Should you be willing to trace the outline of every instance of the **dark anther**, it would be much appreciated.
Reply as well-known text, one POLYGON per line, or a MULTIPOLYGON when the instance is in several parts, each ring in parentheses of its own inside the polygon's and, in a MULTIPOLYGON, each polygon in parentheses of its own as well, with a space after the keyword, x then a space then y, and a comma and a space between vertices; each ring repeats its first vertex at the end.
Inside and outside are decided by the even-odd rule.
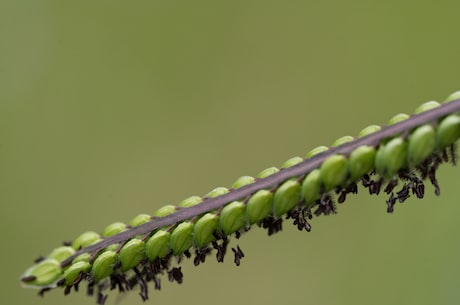
POLYGON ((396 179, 389 181, 384 190, 384 191, 386 194, 390 194, 397 185, 398 184, 398 180, 396 179))
POLYGON ((292 218, 294 220, 293 224, 297 226, 298 230, 302 231, 304 229, 308 232, 312 231, 311 230, 311 225, 308 223, 307 218, 310 218, 311 214, 306 208, 302 207, 296 207, 298 208, 292 210, 287 213, 286 219, 292 218))
POLYGON ((339 204, 343 203, 346 199, 347 192, 346 191, 342 191, 339 196, 337 200, 339 204))
POLYGON ((440 153, 440 157, 444 162, 448 162, 449 161, 449 157, 448 153, 446 149, 445 149, 440 153))
POLYGON ((188 258, 192 257, 191 256, 191 252, 190 254, 189 250, 185 250, 187 251, 184 251, 184 255, 188 258))
POLYGON ((67 295, 71 292, 72 286, 68 285, 70 286, 66 286, 64 290, 64 295, 67 295))
POLYGON ((373 194, 379 195, 381 188, 381 187, 383 183, 383 179, 379 179, 378 181, 374 181, 372 188, 373 188, 373 194))
POLYGON ((240 264, 241 259, 244 258, 244 254, 238 244, 237 247, 238 248, 232 248, 232 250, 234 253, 234 262, 238 267, 240 264))
POLYGON ((148 299, 148 287, 145 282, 141 282, 140 280, 139 284, 140 282, 140 286, 141 288, 139 294, 141 297, 143 301, 149 300, 148 299))
POLYGON ((133 276, 127 279, 124 273, 122 277, 122 283, 124 283, 124 287, 126 290, 127 291, 133 290, 133 289, 138 283, 138 281, 136 275, 133 276))
POLYGON ((368 188, 369 192, 370 195, 374 194, 378 195, 380 192, 383 181, 383 179, 378 179, 380 180, 375 181, 369 178, 369 176, 365 177, 362 178, 362 182, 363 186, 368 188))
POLYGON ((222 262, 224 261, 224 257, 226 253, 228 244, 229 242, 227 236, 223 233, 215 230, 212 235, 216 238, 214 239, 216 240, 212 241, 213 248, 217 250, 216 257, 217 262, 222 262), (221 244, 218 243, 219 240, 222 240, 221 244))
POLYGON ((90 282, 88 285, 87 290, 87 294, 88 296, 92 296, 94 293, 94 282, 90 282))
POLYGON ((187 249, 186 251, 184 251, 181 255, 180 253, 177 257, 177 262, 180 263, 181 263, 185 255, 186 258, 189 258, 191 256, 190 251, 189 253, 187 249), (184 252, 188 252, 187 254, 184 252))
POLYGON ((155 275, 156 274, 161 273, 162 270, 160 262, 160 258, 156 257, 150 264, 150 269, 151 273, 155 275))
POLYGON ((168 278, 171 282, 175 281, 179 284, 181 284, 183 281, 183 275, 181 269, 181 267, 178 268, 174 267, 168 273, 168 278))
POLYGON ((217 262, 223 262, 226 252, 227 248, 227 244, 225 241, 223 244, 219 245, 219 247, 217 249, 216 258, 217 262))
POLYGON ((172 255, 172 253, 171 253, 165 257, 160 259, 159 262, 160 260, 160 265, 162 269, 167 270, 169 268, 170 262, 172 255))
POLYGON ((47 288, 43 288, 39 290, 38 295, 42 297, 45 295, 43 294, 50 290, 52 289, 48 287, 47 288))
POLYGON ((357 184, 353 182, 354 183, 350 183, 347 187, 340 191, 340 194, 337 201, 338 201, 339 204, 344 202, 346 199, 346 195, 350 193, 355 194, 359 193, 358 192, 358 189, 357 184))
POLYGON ((435 160, 430 157, 431 158, 429 158, 417 166, 416 169, 420 174, 421 175, 419 175, 422 180, 426 179, 427 175, 428 177, 429 168, 432 166, 430 161, 435 160))
POLYGON ((37 277, 33 275, 29 275, 29 276, 22 277, 21 280, 23 282, 31 282, 37 279, 37 277))
POLYGON ((414 175, 414 174, 410 172, 406 169, 402 169, 398 171, 398 177, 403 181, 411 181, 413 179, 414 175))
POLYGON ((317 204, 317 208, 314 213, 316 216, 325 215, 329 215, 333 213, 335 214, 336 212, 336 208, 331 196, 327 194, 324 194, 319 200, 319 204, 317 204))
POLYGON ((361 180, 363 187, 367 188, 367 187, 371 186, 372 182, 370 176, 367 174, 365 174, 361 179, 361 180))
POLYGON ((397 192, 397 197, 400 203, 402 203, 407 199, 410 197, 409 191, 410 187, 411 186, 407 183, 403 185, 403 186, 399 192, 397 192))
MULTIPOLYGON (((110 289, 112 290, 116 288, 118 288, 119 293, 120 292, 124 292, 123 283, 127 282, 126 281, 122 275, 118 274, 114 274, 110 276, 110 285, 111 283, 110 289)), ((130 290, 130 288, 128 285, 127 290, 130 290)))
POLYGON ((64 245, 62 246, 71 246, 72 244, 72 242, 66 241, 65 240, 62 244, 64 245))
POLYGON ((261 221, 262 227, 268 230, 268 235, 270 236, 282 230, 282 219, 280 218, 275 218, 272 216, 268 216, 261 221))
POLYGON ((75 280, 74 279, 73 285, 77 285, 82 281, 84 277, 84 273, 82 272, 80 272, 80 273, 75 280))
POLYGON ((201 257, 197 254, 194 259, 194 262, 193 262, 195 266, 198 266, 199 265, 201 261, 201 257))
POLYGON ((42 256, 39 257, 34 260, 34 263, 38 263, 44 260, 46 258, 42 256))
POLYGON ((241 237, 241 233, 239 231, 235 231, 235 238, 238 239, 241 237))
POLYGON ((416 177, 414 177, 411 182, 412 182, 412 194, 414 194, 418 197, 416 198, 422 199, 424 196, 424 182, 416 177))
POLYGON ((453 144, 449 147, 450 153, 450 160, 453 165, 456 165, 457 163, 457 154, 456 152, 457 148, 455 143, 453 144))
POLYGON ((220 245, 215 241, 212 243, 214 248, 217 250, 216 257, 217 262, 223 262, 227 249, 228 244, 229 242, 228 238, 224 235, 221 236, 222 241, 220 245))
POLYGON ((434 187, 435 189, 435 193, 438 197, 440 194, 440 188, 435 175, 435 170, 431 170, 428 175, 430 181, 434 187))
POLYGON ((216 249, 218 251, 220 246, 218 245, 217 241, 212 241, 211 243, 214 249, 216 249))
POLYGON ((105 295, 101 293, 98 294, 97 304, 102 305, 104 305, 106 300, 107 300, 108 295, 105 295))
POLYGON ((358 194, 358 187, 356 183, 353 182, 346 187, 347 193, 358 194))
POLYGON ((147 264, 144 270, 146 281, 152 281, 154 282, 154 286, 156 290, 160 290, 161 289, 161 285, 160 278, 156 276, 160 271, 161 273, 160 267, 157 267, 160 265, 159 260, 157 257, 154 261, 149 264, 147 264))
POLYGON ((204 263, 207 255, 211 252, 211 249, 208 247, 206 247, 202 249, 196 249, 194 261, 194 265, 197 266, 201 263, 204 263))
POLYGON ((155 290, 161 290, 161 282, 160 278, 156 277, 155 277, 152 279, 154 283, 154 286, 155 290))
POLYGON ((418 197, 416 198, 422 199, 424 197, 425 187, 423 182, 421 180, 413 189, 413 193, 418 197))
POLYGON ((148 299, 148 287, 146 282, 143 277, 142 273, 136 268, 133 269, 136 275, 135 278, 140 287, 140 291, 139 294, 141 297, 143 301, 149 300, 148 299))
POLYGON ((392 213, 394 210, 394 206, 397 200, 397 197, 394 196, 394 193, 391 193, 389 198, 386 202, 388 207, 387 206, 387 211, 388 213, 392 213))
POLYGON ((151 263, 150 270, 147 271, 147 274, 151 273, 153 277, 157 274, 163 274, 163 271, 167 271, 169 268, 172 255, 172 252, 165 257, 163 258, 156 258, 153 262, 153 266, 151 263))

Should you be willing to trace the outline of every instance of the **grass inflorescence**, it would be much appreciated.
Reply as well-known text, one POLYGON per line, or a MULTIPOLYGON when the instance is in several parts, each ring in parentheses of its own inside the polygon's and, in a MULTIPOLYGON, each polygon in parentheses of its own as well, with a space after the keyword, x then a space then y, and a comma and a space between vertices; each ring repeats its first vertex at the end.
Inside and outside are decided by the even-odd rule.
MULTIPOLYGON (((322 146, 313 149, 304 157, 292 157, 279 168, 273 167, 267 168, 254 177, 248 176, 239 177, 230 188, 218 187, 203 196, 191 196, 177 205, 166 205, 152 214, 139 214, 127 224, 119 222, 110 224, 100 233, 89 231, 55 249, 48 256, 37 259, 20 279, 24 286, 40 288, 40 295, 53 288, 61 287, 66 295, 73 290, 78 291, 80 285, 86 282, 88 295, 97 295, 97 304, 103 304, 107 297, 106 290, 129 291, 138 285, 141 299, 148 300, 150 281, 158 291, 161 287, 160 275, 166 275, 170 282, 182 283, 183 277, 180 261, 184 258, 192 258, 195 266, 202 264, 210 254, 214 253, 218 262, 223 262, 228 252, 230 235, 238 238, 254 225, 265 228, 269 236, 282 230, 283 221, 290 219, 299 230, 311 231, 310 220, 314 217, 337 213, 336 205, 345 202, 349 194, 356 194, 360 186, 366 188, 371 195, 385 194, 387 212, 393 212, 397 203, 402 203, 410 197, 423 198, 427 181, 432 184, 436 195, 440 195, 440 188, 435 174, 440 164, 448 162, 456 164, 456 142, 460 136, 460 91, 452 94, 441 104, 433 101, 425 103, 416 109, 413 115, 399 114, 393 117, 384 128, 374 124, 365 128, 356 137, 346 136, 338 139, 330 147, 322 146)), ((231 248, 234 263, 238 266, 245 255, 240 246, 231 248)))

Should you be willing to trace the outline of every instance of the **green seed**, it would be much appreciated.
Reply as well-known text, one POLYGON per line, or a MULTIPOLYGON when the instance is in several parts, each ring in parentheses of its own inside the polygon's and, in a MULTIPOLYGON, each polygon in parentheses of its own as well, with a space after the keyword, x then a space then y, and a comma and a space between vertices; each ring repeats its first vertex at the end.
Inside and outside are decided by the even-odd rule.
POLYGON ((309 206, 321 197, 321 173, 319 169, 314 169, 316 170, 311 171, 302 182, 301 191, 301 197, 305 202, 306 205, 309 206))
POLYGON ((285 182, 279 187, 275 191, 273 202, 273 212, 276 217, 280 217, 295 207, 299 203, 300 199, 300 185, 297 181, 292 179, 285 182))
POLYGON ((68 287, 74 284, 75 280, 79 277, 82 272, 84 273, 88 272, 91 268, 91 264, 87 262, 83 261, 79 261, 79 262, 74 263, 67 268, 64 272, 63 277, 65 279, 65 283, 68 287))
POLYGON ((269 216, 272 211, 273 201, 273 193, 267 190, 260 190, 252 195, 247 202, 246 207, 247 215, 249 224, 254 224, 269 216))
POLYGON ((183 200, 178 206, 186 208, 194 206, 202 202, 203 201, 201 197, 197 196, 192 196, 183 200))
POLYGON ((107 226, 103 231, 101 235, 104 237, 109 237, 115 235, 124 231, 127 229, 125 224, 121 222, 116 222, 107 226))
POLYGON ((191 247, 193 242, 193 235, 194 227, 192 223, 188 222, 183 222, 176 227, 172 232, 170 238, 170 246, 172 250, 174 255, 180 255, 191 247))
POLYGON ((376 169, 378 173, 383 175, 388 178, 392 177, 401 169, 405 168, 407 165, 407 144, 400 136, 389 141, 386 145, 379 149, 376 155, 376 169))
POLYGON ((228 189, 224 187, 217 187, 212 190, 207 194, 203 197, 208 198, 214 198, 225 194, 229 192, 229 189, 228 189))
POLYGON ((400 122, 405 120, 409 118, 410 117, 409 115, 402 113, 400 113, 394 116, 388 121, 388 125, 393 125, 400 122))
POLYGON ((324 161, 320 168, 321 174, 321 179, 323 183, 324 187, 324 191, 327 192, 337 187, 342 186, 346 183, 348 171, 347 160, 345 156, 339 155, 333 155, 324 161))
POLYGON ((455 100, 460 99, 460 91, 457 91, 453 93, 448 96, 444 102, 445 103, 450 102, 455 100))
POLYGON ((207 213, 201 217, 195 224, 194 229, 194 238, 195 244, 198 248, 202 248, 214 240, 215 238, 213 234, 218 228, 219 224, 219 216, 213 213, 207 213))
POLYGON ((414 114, 418 114, 432 109, 436 108, 440 106, 440 103, 439 103, 435 101, 429 101, 424 103, 418 107, 416 109, 414 113, 414 114))
POLYGON ((171 214, 175 213, 177 210, 177 208, 173 205, 165 205, 157 210, 153 215, 155 217, 164 217, 171 214))
POLYGON ((363 177, 364 175, 370 173, 374 167, 376 151, 375 148, 368 146, 364 145, 359 147, 352 152, 349 157, 348 162, 349 169, 350 175, 350 181, 355 181, 363 177))
POLYGON ((436 147, 436 134, 433 126, 429 125, 424 125, 419 127, 414 131, 410 135, 408 141, 408 152, 409 164, 413 166, 419 165, 423 161, 431 155, 434 151, 436 147))
POLYGON ((243 176, 239 178, 233 183, 232 188, 235 189, 245 186, 249 184, 251 184, 255 182, 255 178, 250 176, 243 176))
POLYGON ((234 201, 224 207, 220 213, 220 227, 224 233, 224 234, 228 235, 243 228, 246 224, 245 217, 246 209, 246 205, 239 201, 234 201))
POLYGON ((63 261, 74 254, 76 252, 75 251, 72 247, 66 246, 62 246, 53 250, 47 257, 48 258, 58 260, 56 261, 61 262, 63 261))
POLYGON ((323 152, 327 151, 329 148, 325 146, 318 146, 307 153, 305 158, 309 158, 313 157, 313 156, 323 152))
POLYGON ((104 251, 117 251, 119 248, 120 247, 119 244, 115 244, 117 243, 110 245, 105 248, 104 251))
POLYGON ((377 125, 370 125, 360 131, 358 135, 359 138, 363 137, 378 131, 382 128, 381 127, 377 125))
POLYGON ((257 178, 261 178, 262 179, 272 175, 280 171, 279 170, 279 169, 275 167, 270 167, 260 172, 257 176, 257 178))
POLYGON ((72 264, 76 263, 81 261, 88 262, 91 260, 92 255, 89 253, 83 253, 79 255, 72 261, 72 264))
POLYGON ((129 223, 130 226, 135 227, 136 227, 150 221, 151 220, 151 216, 147 214, 139 214, 133 218, 129 223))
POLYGON ((385 153, 385 144, 381 144, 378 148, 376 153, 375 160, 375 170, 378 174, 383 175, 385 172, 385 161, 384 157, 385 153))
POLYGON ((352 141, 355 139, 351 136, 344 136, 340 138, 333 142, 332 147, 336 147, 352 141))
POLYGON ((90 231, 83 233, 74 240, 72 244, 72 248, 76 250, 78 250, 86 247, 97 242, 101 241, 100 235, 95 232, 90 231))
POLYGON ((133 238, 126 243, 121 249, 119 253, 119 257, 121 264, 121 272, 124 272, 133 268, 137 266, 145 257, 145 252, 144 248, 145 244, 141 239, 133 238))
POLYGON ((146 255, 150 261, 152 261, 159 257, 159 258, 163 258, 167 256, 171 251, 170 244, 169 245, 170 237, 170 232, 163 230, 159 230, 150 237, 146 243, 146 255))
MULTIPOLYGON (((437 145, 439 150, 442 150, 456 142, 460 137, 460 116, 456 115, 449 115, 440 122, 436 131, 437 135, 437 141, 438 141, 437 145)), ((458 91, 458 92, 460 96, 460 91, 458 91)))
POLYGON ((288 168, 300 163, 304 161, 303 160, 301 157, 293 157, 289 159, 282 164, 281 168, 288 168))
POLYGON ((25 286, 36 287, 55 287, 56 282, 61 277, 62 271, 60 264, 57 260, 48 258, 36 264, 27 270, 21 278, 22 281, 25 286))
POLYGON ((116 252, 112 251, 106 251, 99 255, 95 260, 92 266, 91 273, 95 282, 97 282, 111 275, 114 271, 114 267, 118 260, 118 256, 116 252))

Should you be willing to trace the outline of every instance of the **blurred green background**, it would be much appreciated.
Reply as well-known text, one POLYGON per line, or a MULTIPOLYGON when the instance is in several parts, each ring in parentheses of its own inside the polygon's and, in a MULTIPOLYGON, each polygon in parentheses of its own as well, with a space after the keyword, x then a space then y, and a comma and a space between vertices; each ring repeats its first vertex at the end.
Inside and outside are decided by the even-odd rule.
MULTIPOLYGON (((20 287, 18 278, 38 255, 44 255, 65 240, 70 240, 85 230, 100 230, 112 221, 127 221, 139 212, 151 213, 164 204, 175 204, 191 194, 202 195, 217 186, 229 186, 240 175, 253 175, 292 156, 303 155, 316 145, 328 145, 341 135, 355 135, 368 124, 383 124, 396 112, 410 112, 427 100, 441 100, 459 88, 460 33, 458 19, 459 1, 167 1, 4 1, 0 2, 0 229, 2 235, 0 289, 3 304, 95 304, 83 292, 63 298, 62 291, 52 291, 43 299, 20 287)), ((184 265, 185 282, 180 286, 163 279, 162 292, 151 291, 149 304, 452 304, 459 304, 460 266, 458 168, 445 166, 438 172, 442 195, 436 198, 430 185, 425 200, 410 199, 391 215, 386 213, 385 197, 368 196, 363 190, 340 207, 338 215, 314 219, 312 233, 302 233, 286 222, 283 232, 269 238, 264 230, 254 229, 237 242, 246 254, 240 267, 235 267, 230 256, 223 265, 211 260, 196 269, 190 262, 184 265)), ((111 294, 106 304, 143 304, 135 291, 122 297, 111 294)))

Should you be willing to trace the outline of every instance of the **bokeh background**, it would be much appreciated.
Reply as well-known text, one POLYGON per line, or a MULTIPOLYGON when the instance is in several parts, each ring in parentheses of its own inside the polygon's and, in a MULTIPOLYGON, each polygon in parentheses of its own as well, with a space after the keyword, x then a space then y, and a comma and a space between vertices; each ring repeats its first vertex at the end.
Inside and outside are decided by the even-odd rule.
MULTIPOLYGON (((41 299, 34 290, 21 289, 18 278, 37 256, 46 254, 55 247, 87 230, 100 230, 113 221, 126 221, 140 212, 151 213, 164 204, 175 204, 192 194, 202 195, 217 186, 229 186, 240 175, 254 175, 295 155, 302 156, 314 146, 328 145, 341 135, 355 135, 368 124, 383 124, 397 112, 412 112, 421 102, 444 99, 448 94, 459 89, 460 37, 458 1, 151 1, 4 1, 0 1, 0 230, 2 237, 0 287, 2 304, 95 304, 84 292, 64 297, 61 291, 53 291, 41 299)), ((299 232, 287 222, 282 233, 269 237, 260 229, 253 229, 237 242, 246 254, 240 267, 235 267, 230 256, 223 265, 211 260, 196 268, 189 262, 183 266, 185 281, 181 286, 163 279, 163 291, 151 291, 149 304, 443 304, 458 304, 460 298, 459 169, 444 165, 438 174, 442 189, 441 197, 432 196, 433 187, 428 186, 426 200, 410 199, 392 215, 386 214, 385 197, 368 196, 365 192, 349 198, 335 216, 314 219, 312 233, 299 232)), ((135 291, 122 297, 111 294, 106 304, 143 304, 135 291)))

